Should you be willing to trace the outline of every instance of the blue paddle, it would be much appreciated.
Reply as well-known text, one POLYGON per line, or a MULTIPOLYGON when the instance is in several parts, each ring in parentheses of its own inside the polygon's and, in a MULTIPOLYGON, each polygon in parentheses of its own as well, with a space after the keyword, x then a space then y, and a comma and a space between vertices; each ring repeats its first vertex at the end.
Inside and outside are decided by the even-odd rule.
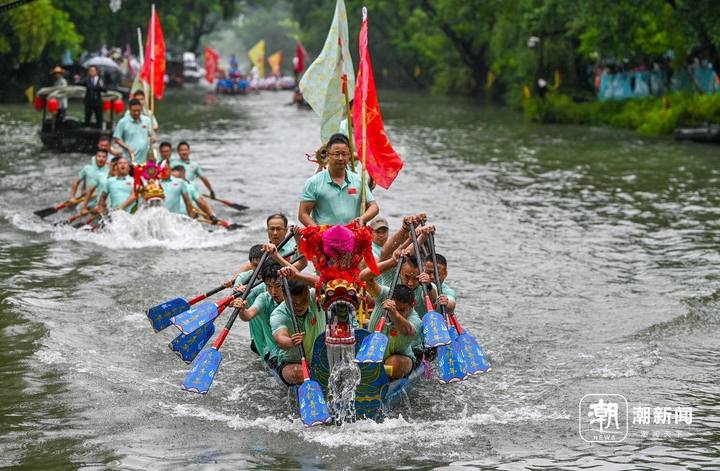
MULTIPOLYGON (((191 363, 209 340, 215 332, 214 323, 215 318, 211 322, 207 323, 195 331, 189 334, 179 334, 169 345, 170 349, 178 355, 181 359, 187 363, 191 363)), ((251 291, 263 282, 257 279, 255 283, 252 287, 246 287, 251 291)), ((304 257, 299 255, 289 263, 294 263, 304 257)))
MULTIPOLYGON (((475 375, 489 370, 491 368, 486 363, 484 353, 474 337, 463 331, 453 313, 447 313, 451 324, 451 333, 453 349, 462 361, 464 372, 468 375, 475 375)), ((438 292, 438 296, 442 295, 442 283, 440 277, 435 248, 434 234, 430 234, 429 239, 429 248, 434 270, 434 275, 438 292)), ((446 377, 451 380, 457 377, 448 375, 446 377)), ((444 307, 440 306, 440 310, 444 312, 444 307)), ((445 352, 439 352, 439 356, 442 354, 448 354, 445 352)))
POLYGON ((158 332, 171 325, 171 318, 172 318, 190 309, 195 304, 225 289, 225 285, 221 285, 188 301, 180 297, 170 300, 150 308, 147 312, 147 316, 154 330, 158 332))
POLYGON ((181 358, 186 363, 191 363, 213 335, 215 331, 214 323, 210 322, 199 329, 188 335, 180 334, 169 344, 169 348, 181 358))
MULTIPOLYGON (((435 311, 429 297, 428 289, 425 285, 421 284, 422 289, 426 305, 427 312, 422 319, 422 331, 424 344, 425 348, 432 348, 450 344, 451 340, 446 321, 443 315, 435 311)), ((415 226, 412 222, 410 225, 410 231, 417 261, 419 267, 422 267, 423 259, 422 260, 415 230, 415 226)))
MULTIPOLYGON (((182 389, 191 392, 202 394, 206 394, 209 390, 216 374, 222 361, 222 356, 219 350, 222 346, 241 309, 236 307, 225 326, 210 348, 202 350, 193 362, 191 368, 182 384, 182 389)), ((269 252, 264 252, 257 266, 253 271, 247 284, 249 286, 253 286, 258 275, 269 255, 269 252)), ((292 230, 277 247, 279 251, 293 236, 292 230)), ((242 294, 241 300, 245 300, 252 290, 246 289, 242 294)))
MULTIPOLYGON (((189 334, 180 334, 169 344, 169 348, 178 355, 181 359, 187 363, 191 363, 209 340, 215 332, 214 323, 215 318, 212 322, 206 323, 198 329, 189 334)), ((251 290, 263 283, 258 280, 253 286, 247 289, 251 290)))
MULTIPOLYGON (((384 360, 384 356, 388 343, 388 338, 383 332, 388 313, 387 309, 384 309, 381 317, 376 326, 375 331, 371 334, 365 337, 356 355, 355 362, 360 363, 382 363, 384 360)), ((396 267, 389 290, 388 299, 392 299, 392 296, 399 278, 399 274, 405 257, 401 256, 396 267)))
POLYGON ((170 319, 169 321, 185 335, 189 335, 212 321, 220 315, 230 303, 243 294, 239 292, 234 293, 222 299, 215 303, 203 303, 170 319))
MULTIPOLYGON (((297 346, 301 355, 301 362, 303 373, 303 382, 298 389, 298 399, 300 410, 300 414, 303 424, 307 427, 323 424, 329 422, 331 417, 320 384, 316 381, 311 379, 303 343, 302 342, 297 346)), ((283 285, 285 297, 285 302, 293 322, 293 326, 296 333, 300 332, 295 312, 292 298, 287 278, 283 278, 283 285)))

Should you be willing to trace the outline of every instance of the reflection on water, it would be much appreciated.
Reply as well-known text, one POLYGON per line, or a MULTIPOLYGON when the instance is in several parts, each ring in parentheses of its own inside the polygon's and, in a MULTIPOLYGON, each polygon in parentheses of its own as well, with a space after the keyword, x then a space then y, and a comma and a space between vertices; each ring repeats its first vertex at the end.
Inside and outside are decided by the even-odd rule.
POLYGON ((494 367, 490 374, 448 387, 425 381, 382 423, 364 422, 304 430, 289 397, 270 379, 249 350, 247 326, 237 324, 226 344, 222 369, 208 397, 183 394, 177 387, 186 369, 166 348, 174 333, 152 334, 142 311, 150 305, 177 296, 191 296, 215 286, 247 258, 247 247, 263 239, 264 217, 280 210, 294 217, 302 184, 314 169, 303 156, 318 147, 318 119, 312 114, 286 105, 290 94, 273 93, 244 97, 215 97, 184 91, 160 103, 161 140, 187 140, 219 195, 252 206, 245 214, 218 207, 220 215, 248 225, 240 231, 213 233, 167 216, 119 221, 105 234, 77 233, 36 219, 31 211, 60 200, 87 156, 44 152, 35 137, 34 112, 0 107, 0 134, 4 159, 0 161, 0 342, 0 378, 6 386, 0 393, 0 463, 35 468, 41 465, 174 468, 193 464, 210 467, 393 467, 424 468, 445 465, 500 469, 601 467, 614 469, 717 468, 720 407, 718 375, 720 281, 717 275, 720 160, 714 147, 641 139, 635 134, 606 129, 529 125, 512 111, 405 93, 382 93, 388 132, 406 162, 391 191, 376 192, 382 211, 397 228, 403 215, 425 209, 438 227, 438 251, 449 259, 449 283, 459 294, 458 314, 464 326, 481 341, 494 367), (692 426, 660 428, 658 437, 631 423, 628 438, 619 445, 587 444, 578 435, 578 404, 584 394, 624 394, 631 406, 693 407, 692 426))

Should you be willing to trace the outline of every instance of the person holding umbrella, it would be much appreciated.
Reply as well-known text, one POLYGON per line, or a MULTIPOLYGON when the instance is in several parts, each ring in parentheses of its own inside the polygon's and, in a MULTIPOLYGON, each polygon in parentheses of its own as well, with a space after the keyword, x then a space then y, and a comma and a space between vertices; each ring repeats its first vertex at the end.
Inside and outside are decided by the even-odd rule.
POLYGON ((84 99, 85 111, 85 117, 84 119, 86 128, 90 126, 91 115, 95 114, 97 128, 102 128, 103 120, 102 93, 106 90, 103 80, 99 77, 97 67, 91 65, 88 69, 88 76, 79 84, 86 87, 86 91, 84 99))

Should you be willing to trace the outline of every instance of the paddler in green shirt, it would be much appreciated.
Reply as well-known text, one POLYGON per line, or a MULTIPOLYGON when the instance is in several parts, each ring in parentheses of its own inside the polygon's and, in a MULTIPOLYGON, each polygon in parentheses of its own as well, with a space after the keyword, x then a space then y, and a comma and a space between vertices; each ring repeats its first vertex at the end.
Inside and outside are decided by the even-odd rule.
MULTIPOLYGON (((413 290, 402 284, 396 285, 392 297, 389 297, 391 287, 378 284, 373 273, 367 268, 360 273, 360 278, 366 282, 366 289, 369 295, 375 299, 375 308, 371 316, 367 330, 374 331, 383 314, 384 310, 389 310, 383 332, 388 338, 388 345, 384 355, 384 364, 389 367, 388 376, 392 379, 402 378, 410 372, 417 361, 412 346, 420 335, 422 325, 422 321, 413 308, 415 303, 413 290)), ((399 250, 394 253, 392 258, 384 261, 378 265, 378 269, 382 272, 390 271, 398 262, 401 251, 399 250)), ((401 268, 401 276, 405 264, 401 268)))
POLYGON ((299 384, 303 383, 303 372, 300 364, 301 356, 297 346, 303 344, 309 362, 311 363, 315 341, 324 331, 326 324, 326 313, 316 304, 315 291, 302 282, 291 279, 289 283, 293 306, 300 332, 295 331, 291 313, 287 305, 288 299, 281 303, 271 314, 270 321, 273 336, 279 349, 279 353, 275 365, 275 370, 287 385, 299 384))
POLYGON ((375 217, 379 213, 379 208, 366 182, 365 191, 366 211, 361 215, 362 180, 360 176, 348 170, 347 165, 351 156, 348 138, 341 134, 333 134, 326 145, 328 155, 327 168, 310 177, 305 183, 298 212, 298 221, 307 227, 321 225, 345 225, 356 219, 362 227, 375 217))
POLYGON ((275 308, 283 301, 283 289, 279 271, 281 267, 274 263, 263 266, 261 277, 266 290, 259 294, 250 305, 247 300, 238 299, 233 302, 233 306, 240 309, 239 316, 242 320, 250 323, 249 328, 251 336, 251 348, 265 362, 269 362, 271 358, 275 358, 281 353, 277 347, 271 330, 270 317, 275 308))
POLYGON ((118 159, 116 166, 116 176, 110 177, 105 180, 98 203, 96 207, 98 212, 103 213, 107 212, 106 206, 115 209, 129 211, 130 205, 136 201, 136 195, 134 189, 134 180, 129 175, 130 166, 129 162, 126 158, 122 157, 118 159))
MULTIPOLYGON (((447 276, 447 260, 442 254, 436 254, 436 258, 438 263, 438 270, 440 279, 442 295, 437 297, 437 304, 445 306, 448 312, 454 312, 456 305, 456 294, 454 290, 444 282, 447 276)), ((433 257, 429 256, 425 258, 424 270, 430 277, 434 279, 434 268, 432 258, 433 257)))
POLYGON ((189 190, 189 185, 181 176, 183 170, 183 166, 178 166, 172 169, 170 179, 161 180, 164 196, 164 204, 166 209, 170 212, 176 214, 188 215, 193 218, 195 212, 191 200, 189 190))
MULTIPOLYGON (((288 219, 283 213, 276 213, 269 216, 266 220, 267 233, 269 242, 275 246, 279 245, 287 235, 288 229, 288 219)), ((296 240, 291 238, 279 252, 282 257, 286 259, 292 258, 296 253, 296 240)), ((246 262, 241 265, 237 272, 240 273, 252 270, 250 262, 246 262)), ((300 271, 305 268, 307 262, 303 258, 303 263, 299 267, 300 271)))
MULTIPOLYGON (((108 156, 108 151, 98 148, 92 162, 84 166, 81 170, 77 178, 73 183, 70 191, 69 198, 71 200, 75 198, 78 188, 82 182, 83 187, 83 192, 87 192, 91 188, 99 174, 103 174, 107 175, 109 169, 106 165, 108 156)), ((92 202, 93 204, 97 201, 95 197, 92 202)))
POLYGON ((198 162, 190 160, 190 147, 189 143, 185 141, 181 141, 176 148, 179 159, 173 159, 169 162, 172 168, 178 165, 185 167, 186 175, 185 177, 191 185, 196 185, 196 179, 201 180, 209 192, 211 200, 215 198, 215 194, 208 178, 203 175, 202 169, 198 162))

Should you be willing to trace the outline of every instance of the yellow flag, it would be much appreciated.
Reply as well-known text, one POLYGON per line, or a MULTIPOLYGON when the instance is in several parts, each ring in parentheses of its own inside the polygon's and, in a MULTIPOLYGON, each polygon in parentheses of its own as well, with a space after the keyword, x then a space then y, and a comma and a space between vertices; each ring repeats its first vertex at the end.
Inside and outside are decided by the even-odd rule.
POLYGON ((252 63, 257 69, 260 78, 265 78, 265 69, 264 65, 265 59, 265 40, 261 40, 248 51, 248 55, 252 63))
POLYGON ((271 68, 272 72, 276 77, 280 77, 280 69, 283 57, 281 51, 277 51, 277 52, 268 57, 267 61, 271 68))
POLYGON ((26 98, 28 99, 28 102, 32 104, 33 103, 34 95, 34 86, 29 86, 25 91, 26 98))

